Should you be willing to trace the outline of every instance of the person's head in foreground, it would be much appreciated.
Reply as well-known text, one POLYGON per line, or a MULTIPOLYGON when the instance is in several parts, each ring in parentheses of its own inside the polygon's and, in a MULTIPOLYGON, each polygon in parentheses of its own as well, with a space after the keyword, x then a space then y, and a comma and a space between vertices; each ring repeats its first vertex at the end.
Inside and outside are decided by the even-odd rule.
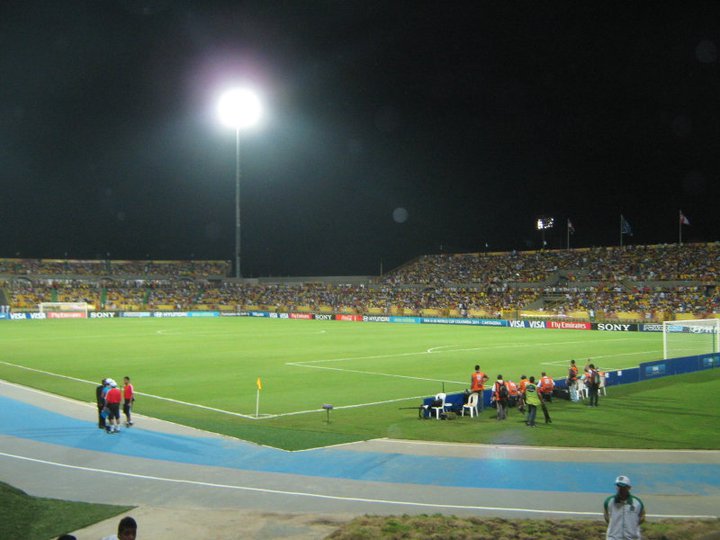
POLYGON ((118 530, 117 534, 118 540, 135 540, 137 535, 137 524, 135 520, 130 516, 126 516, 120 520, 118 526, 118 530))

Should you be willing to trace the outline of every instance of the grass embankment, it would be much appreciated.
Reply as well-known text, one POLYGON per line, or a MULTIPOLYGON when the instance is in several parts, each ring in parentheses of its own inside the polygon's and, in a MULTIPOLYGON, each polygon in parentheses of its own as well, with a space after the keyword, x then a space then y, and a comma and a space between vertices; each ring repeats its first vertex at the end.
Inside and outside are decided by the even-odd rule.
MULTIPOLYGON (((329 540, 382 540, 398 539, 421 540, 437 539, 474 540, 563 540, 594 539, 605 538, 606 524, 600 521, 544 520, 509 520, 494 518, 463 518, 439 515, 397 516, 390 517, 366 516, 355 519, 334 533, 328 536, 329 540)), ((664 520, 646 522, 643 526, 643 539, 648 540, 717 540, 720 536, 720 520, 664 520)))
POLYGON ((28 495, 22 491, 0 482, 0 538, 6 539, 39 540, 47 540, 68 532, 80 529, 128 511, 133 507, 65 501, 53 499, 34 497, 28 495))
MULTIPOLYGON (((543 520, 509 520, 494 518, 460 518, 452 516, 435 515, 405 516, 365 516, 356 518, 327 537, 333 540, 417 539, 532 540, 569 540, 603 538, 606 526, 600 521, 543 520)), ((4 483, 0 484, 0 537, 6 539, 47 540, 127 512, 131 507, 71 502, 30 496, 4 483)), ((720 520, 665 520, 647 522, 643 527, 645 540, 708 540, 720 538, 720 520)))

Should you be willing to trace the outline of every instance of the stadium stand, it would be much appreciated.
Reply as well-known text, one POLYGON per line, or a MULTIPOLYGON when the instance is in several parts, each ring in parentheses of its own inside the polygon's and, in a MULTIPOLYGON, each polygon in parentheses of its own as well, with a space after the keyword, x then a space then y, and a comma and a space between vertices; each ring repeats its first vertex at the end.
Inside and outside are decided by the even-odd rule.
POLYGON ((253 310, 350 314, 538 318, 558 317, 566 319, 646 321, 720 316, 720 292, 717 275, 720 268, 720 244, 716 243, 613 247, 518 252, 424 255, 379 278, 345 283, 340 279, 244 280, 229 279, 231 264, 224 261, 147 261, 0 259, 0 285, 13 311, 35 310, 40 302, 86 301, 96 310, 123 311, 151 310, 156 311, 209 310, 220 311, 253 310))

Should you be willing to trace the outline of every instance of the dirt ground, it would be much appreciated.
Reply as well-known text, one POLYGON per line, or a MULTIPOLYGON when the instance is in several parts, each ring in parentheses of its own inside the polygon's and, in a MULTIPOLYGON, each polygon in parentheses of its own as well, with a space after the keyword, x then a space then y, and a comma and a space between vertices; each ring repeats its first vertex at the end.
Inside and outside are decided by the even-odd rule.
POLYGON ((119 520, 126 515, 132 516, 138 523, 138 540, 205 539, 219 540, 244 539, 252 540, 265 539, 315 540, 324 538, 354 517, 350 515, 339 515, 326 516, 315 514, 251 513, 231 509, 213 510, 189 508, 172 508, 141 507, 112 519, 104 521, 72 533, 80 540, 98 540, 115 533, 119 520))

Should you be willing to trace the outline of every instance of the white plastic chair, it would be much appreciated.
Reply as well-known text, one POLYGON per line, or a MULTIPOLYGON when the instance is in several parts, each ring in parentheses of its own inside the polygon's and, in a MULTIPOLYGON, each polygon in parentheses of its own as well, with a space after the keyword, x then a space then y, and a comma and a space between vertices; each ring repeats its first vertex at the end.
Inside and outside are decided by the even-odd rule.
POLYGON ((445 413, 445 407, 446 393, 440 393, 435 396, 435 401, 440 403, 439 405, 431 406, 431 411, 435 413, 436 419, 440 419, 441 413, 445 413))
POLYGON ((471 418, 478 414, 477 405, 478 405, 479 395, 476 393, 471 393, 467 403, 463 404, 461 411, 461 415, 464 416, 464 412, 467 408, 469 410, 471 418))
POLYGON ((604 396, 608 395, 607 394, 606 387, 606 375, 601 375, 600 380, 599 389, 598 393, 603 395, 604 396))

